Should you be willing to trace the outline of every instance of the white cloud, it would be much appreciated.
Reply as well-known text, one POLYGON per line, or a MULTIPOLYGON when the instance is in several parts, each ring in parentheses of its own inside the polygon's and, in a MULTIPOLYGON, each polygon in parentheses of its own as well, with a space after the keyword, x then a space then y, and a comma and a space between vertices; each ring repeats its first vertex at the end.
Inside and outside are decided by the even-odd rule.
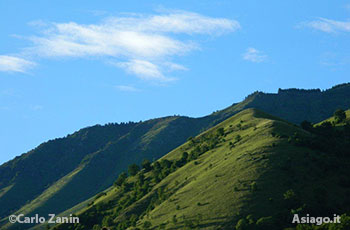
POLYGON ((171 71, 179 70, 183 71, 187 71, 189 69, 184 66, 179 64, 178 64, 170 62, 165 62, 164 65, 165 66, 171 71))
POLYGON ((31 53, 34 53, 42 57, 73 57, 77 58, 92 57, 106 57, 116 59, 119 64, 117 66, 122 68, 142 79, 163 80, 168 79, 164 75, 163 71, 183 70, 187 68, 175 63, 169 62, 173 57, 184 55, 191 51, 198 49, 198 44, 192 41, 187 40, 183 37, 175 36, 175 34, 183 34, 187 35, 192 39, 194 34, 207 35, 221 35, 222 33, 235 31, 241 27, 237 21, 223 18, 216 18, 208 17, 198 14, 189 12, 175 11, 168 14, 158 15, 132 15, 125 17, 111 17, 98 24, 94 24, 86 25, 73 22, 65 23, 52 23, 43 31, 42 36, 34 36, 30 39, 35 45, 27 50, 31 53), (171 65, 163 64, 159 65, 159 63, 171 63, 171 65))
POLYGON ((55 24, 57 31, 53 34, 46 37, 37 37, 31 39, 38 45, 34 48, 41 56, 82 57, 94 56, 127 57, 157 58, 169 55, 182 54, 193 49, 195 47, 191 44, 186 44, 163 35, 157 34, 151 34, 134 31, 126 31, 116 30, 110 26, 101 26, 91 25, 85 26, 74 23, 68 23, 66 24, 55 24))
POLYGON ((119 85, 115 86, 115 88, 121 91, 128 92, 136 92, 140 91, 140 90, 132 86, 122 85, 119 85))
POLYGON ((319 30, 323 32, 331 33, 338 32, 350 32, 350 21, 339 21, 323 18, 319 18, 319 20, 316 20, 308 22, 302 23, 301 25, 313 28, 314 29, 319 30))
POLYGON ((115 64, 118 66, 125 69, 128 73, 134 74, 142 79, 147 80, 156 80, 165 81, 167 80, 162 73, 161 69, 156 65, 148 61, 134 59, 128 62, 122 62, 115 64))
POLYGON ((0 55, 0 71, 7 72, 25 72, 29 69, 36 65, 34 62, 29 61, 22 58, 16 57, 14 56, 0 55))
POLYGON ((250 47, 250 49, 249 47, 243 55, 242 55, 244 60, 257 63, 263 62, 267 60, 267 55, 265 55, 260 51, 254 48, 250 47))
POLYGON ((137 31, 156 32, 184 33, 189 34, 220 34, 228 31, 232 31, 240 29, 240 24, 236 21, 223 18, 213 18, 190 12, 179 11, 164 15, 157 15, 145 17, 121 18, 112 18, 108 20, 111 24, 117 25, 118 28, 123 29, 132 29, 137 31))

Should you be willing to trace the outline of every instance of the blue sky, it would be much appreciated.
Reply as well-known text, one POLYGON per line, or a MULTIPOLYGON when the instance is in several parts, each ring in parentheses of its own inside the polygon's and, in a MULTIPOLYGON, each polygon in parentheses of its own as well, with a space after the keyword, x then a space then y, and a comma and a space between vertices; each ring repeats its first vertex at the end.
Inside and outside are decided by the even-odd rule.
POLYGON ((35 147, 44 141, 69 134, 83 127, 111 122, 136 121, 176 114, 198 117, 226 107, 255 91, 276 92, 278 88, 318 88, 325 89, 340 83, 349 82, 350 70, 350 1, 301 1, 297 0, 275 1, 190 0, 170 1, 138 1, 132 0, 124 1, 108 0, 104 1, 60 0, 47 1, 1 0, 0 29, 0 164, 35 147))

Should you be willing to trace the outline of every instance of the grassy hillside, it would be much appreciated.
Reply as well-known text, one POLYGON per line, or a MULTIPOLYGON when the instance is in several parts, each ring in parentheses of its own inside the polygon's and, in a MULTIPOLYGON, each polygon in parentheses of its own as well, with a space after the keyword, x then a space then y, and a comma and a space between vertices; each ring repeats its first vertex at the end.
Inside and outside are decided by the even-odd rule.
POLYGON ((292 124, 257 110, 250 109, 239 113, 187 142, 169 153, 152 165, 152 169, 144 169, 135 176, 129 177, 121 184, 100 195, 86 207, 77 213, 81 220, 80 225, 59 225, 53 229, 98 229, 102 226, 108 226, 112 229, 232 229, 247 229, 248 224, 253 229, 280 229, 291 226, 292 212, 303 214, 310 213, 315 216, 331 216, 335 213, 341 214, 349 211, 350 199, 349 200, 350 182, 347 176, 350 172, 349 161, 350 153, 342 154, 329 152, 325 149, 318 149, 307 144, 316 137, 317 129, 310 132, 302 129, 292 124), (246 224, 246 228, 240 227, 246 224))
POLYGON ((337 126, 341 126, 345 124, 343 123, 349 123, 350 121, 350 110, 347 110, 346 112, 345 110, 346 118, 343 122, 338 123, 336 120, 336 119, 334 115, 331 117, 323 121, 316 124, 316 126, 319 126, 325 123, 325 122, 329 122, 336 125, 337 126))
POLYGON ((110 124, 103 126, 98 125, 86 128, 64 138, 55 139, 42 144, 35 149, 14 159, 0 166, 0 218, 0 226, 7 221, 6 215, 21 212, 28 215, 33 213, 46 214, 50 212, 59 213, 72 207, 104 190, 110 186, 121 171, 125 170, 130 163, 139 163, 146 158, 152 160, 158 159, 171 150, 182 144, 191 136, 195 136, 221 122, 235 114, 247 108, 256 107, 287 120, 298 123, 303 120, 317 122, 328 117, 338 108, 350 108, 350 84, 344 84, 325 91, 315 90, 279 90, 278 94, 255 93, 247 97, 243 102, 235 104, 225 109, 201 118, 192 118, 176 116, 154 119, 148 121, 135 123, 110 124))

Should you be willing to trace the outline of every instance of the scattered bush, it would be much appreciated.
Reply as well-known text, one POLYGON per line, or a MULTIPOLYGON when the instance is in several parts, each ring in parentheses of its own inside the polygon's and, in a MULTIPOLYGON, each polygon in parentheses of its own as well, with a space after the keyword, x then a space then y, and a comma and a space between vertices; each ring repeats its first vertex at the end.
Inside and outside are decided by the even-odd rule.
POLYGON ((346 114, 344 110, 340 109, 336 110, 334 114, 336 124, 337 123, 343 123, 341 122, 345 121, 346 117, 346 114))
POLYGON ((149 160, 145 159, 146 160, 143 160, 142 164, 142 168, 147 172, 151 170, 152 170, 151 162, 149 160))
POLYGON ((222 128, 217 129, 217 133, 219 136, 223 136, 225 132, 224 133, 224 128, 220 127, 222 128))
POLYGON ((138 172, 140 169, 140 167, 139 166, 135 164, 131 164, 130 166, 129 164, 128 171, 129 175, 131 176, 135 176, 138 172))
POLYGON ((115 186, 121 186, 125 181, 127 177, 127 174, 124 172, 122 172, 118 177, 116 181, 114 183, 115 186))

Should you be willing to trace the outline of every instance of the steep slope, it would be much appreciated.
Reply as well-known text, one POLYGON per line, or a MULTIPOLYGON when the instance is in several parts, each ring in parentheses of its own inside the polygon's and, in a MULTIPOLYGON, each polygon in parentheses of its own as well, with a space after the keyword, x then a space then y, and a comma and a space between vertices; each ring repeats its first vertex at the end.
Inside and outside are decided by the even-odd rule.
POLYGON ((106 193, 99 196, 86 207, 77 213, 81 220, 79 225, 58 225, 54 229, 97 229, 101 226, 108 226, 112 229, 196 229, 231 229, 240 224, 251 225, 252 229, 279 229, 292 226, 292 212, 297 212, 301 215, 310 213, 314 216, 331 216, 335 213, 341 214, 349 211, 349 195, 350 182, 347 176, 350 172, 349 152, 344 155, 338 155, 307 146, 308 140, 312 140, 315 135, 292 124, 257 110, 251 109, 239 113, 177 148, 153 164, 153 168, 139 172, 135 177, 130 177, 119 187, 110 188, 106 193))
POLYGON ((85 200, 110 186, 120 172, 126 169, 127 165, 133 163, 139 163, 146 158, 151 160, 160 158, 169 151, 183 143, 189 136, 194 136, 239 112, 247 108, 258 108, 296 123, 305 120, 317 122, 328 117, 338 108, 350 108, 350 84, 344 84, 325 91, 315 90, 279 90, 278 94, 255 93, 247 97, 243 102, 235 104, 223 110, 201 118, 175 117, 160 118, 138 123, 99 125, 83 129, 71 135, 44 143, 35 149, 0 166, 0 216, 6 224, 6 216, 11 213, 22 212, 27 214, 34 213, 61 212, 85 200))
POLYGON ((7 214, 12 210, 15 210, 41 193, 44 189, 49 187, 54 182, 71 172, 81 163, 85 156, 97 151, 114 138, 118 138, 129 132, 135 124, 123 125, 95 126, 83 129, 65 138, 56 139, 42 144, 35 149, 14 159, 0 166, 0 191, 2 191, 0 197, 0 218, 7 214))
POLYGON ((196 135, 201 127, 190 118, 180 117, 168 117, 159 119, 155 119, 140 123, 130 123, 130 124, 98 126, 87 128, 65 138, 54 140, 43 144, 36 149, 1 166, 1 174, 2 178, 0 204, 2 217, 21 207, 20 212, 25 214, 36 213, 60 212, 86 199, 111 185, 116 175, 128 165, 133 162, 139 163, 144 158, 158 158, 173 148, 181 144, 191 135, 196 135))

